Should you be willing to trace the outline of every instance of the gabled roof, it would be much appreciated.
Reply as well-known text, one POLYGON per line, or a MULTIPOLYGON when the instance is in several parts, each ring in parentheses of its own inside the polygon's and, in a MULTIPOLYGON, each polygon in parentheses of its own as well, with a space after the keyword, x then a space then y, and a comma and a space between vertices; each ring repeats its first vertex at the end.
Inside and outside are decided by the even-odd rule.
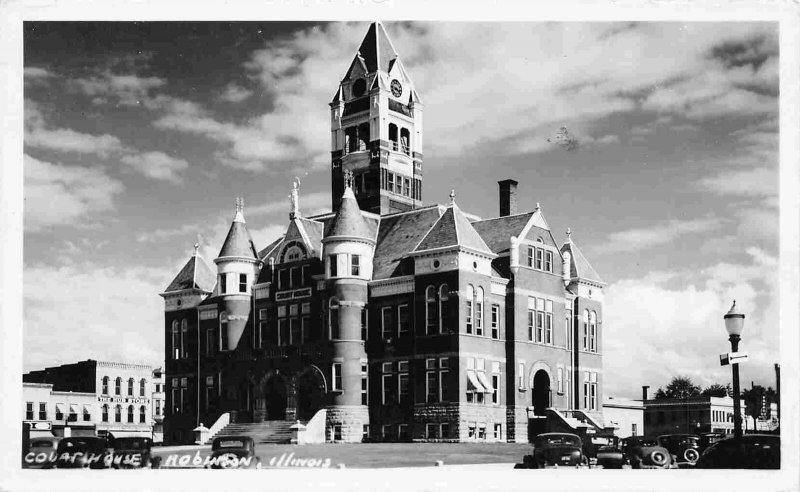
POLYGON ((568 235, 567 241, 562 246, 560 250, 562 256, 565 252, 569 252, 571 256, 570 267, 570 279, 586 280, 598 283, 605 284, 598 274, 585 257, 577 246, 568 235))
POLYGON ((195 254, 188 261, 165 290, 164 292, 169 292, 192 289, 196 289, 210 292, 213 288, 216 280, 213 272, 205 262, 199 255, 195 254))
POLYGON ((519 237, 521 233, 535 212, 528 212, 526 213, 518 214, 494 218, 472 222, 472 225, 493 252, 497 254, 508 252, 510 248, 510 236, 519 237))
POLYGON ((351 188, 346 186, 339 208, 325 232, 325 239, 337 237, 354 237, 374 240, 374 234, 363 216, 359 206, 351 188))
POLYGON ((331 99, 331 104, 334 104, 339 102, 343 100, 344 99, 342 95, 342 89, 341 84, 337 89, 337 90, 332 100, 331 99))
POLYGON ((437 205, 384 216, 380 220, 373 260, 373 280, 383 279, 402 275, 401 262, 406 255, 416 246, 440 217, 443 210, 437 205))
POLYGON ((243 215, 241 210, 237 209, 237 211, 227 236, 217 258, 234 257, 258 259, 257 252, 251 237, 246 227, 243 215))
POLYGON ((375 22, 370 25, 367 33, 358 50, 366 65, 369 73, 379 69, 388 72, 392 60, 398 56, 381 22, 375 22))
POLYGON ((259 252, 258 255, 259 259, 266 262, 269 257, 273 255, 278 247, 283 241, 285 236, 281 236, 275 240, 266 247, 259 252))
POLYGON ((445 211, 413 251, 418 252, 455 246, 462 246, 494 257, 492 252, 475 229, 456 204, 452 203, 445 211))

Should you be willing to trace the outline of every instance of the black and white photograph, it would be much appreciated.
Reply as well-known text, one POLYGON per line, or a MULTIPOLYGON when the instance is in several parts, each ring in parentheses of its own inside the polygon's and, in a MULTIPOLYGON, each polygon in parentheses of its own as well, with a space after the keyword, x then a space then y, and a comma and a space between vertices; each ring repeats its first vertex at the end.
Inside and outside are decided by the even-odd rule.
POLYGON ((6 57, 11 107, 2 173, 3 286, 4 375, 7 490, 207 490, 253 481, 269 491, 311 486, 316 477, 360 490, 406 488, 432 490, 742 489, 797 490, 798 432, 798 97, 795 53, 787 39, 798 41, 797 10, 775 1, 775 15, 668 14, 539 18, 505 7, 505 17, 448 14, 403 16, 400 3, 349 1, 336 16, 312 14, 306 1, 283 17, 261 4, 249 17, 245 5, 204 5, 206 16, 184 10, 136 15, 136 2, 121 2, 119 16, 106 6, 65 15, 66 3, 1 12, 17 45, 6 57))

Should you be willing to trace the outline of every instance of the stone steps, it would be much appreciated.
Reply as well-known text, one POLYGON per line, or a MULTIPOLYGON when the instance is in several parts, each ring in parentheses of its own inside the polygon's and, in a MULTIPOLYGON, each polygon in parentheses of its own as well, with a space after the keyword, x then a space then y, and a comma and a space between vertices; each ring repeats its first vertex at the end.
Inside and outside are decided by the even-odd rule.
POLYGON ((292 435, 291 426, 297 422, 291 421, 264 421, 253 423, 233 423, 229 424, 218 432, 215 437, 228 437, 249 436, 257 443, 263 443, 282 444, 290 442, 292 435))

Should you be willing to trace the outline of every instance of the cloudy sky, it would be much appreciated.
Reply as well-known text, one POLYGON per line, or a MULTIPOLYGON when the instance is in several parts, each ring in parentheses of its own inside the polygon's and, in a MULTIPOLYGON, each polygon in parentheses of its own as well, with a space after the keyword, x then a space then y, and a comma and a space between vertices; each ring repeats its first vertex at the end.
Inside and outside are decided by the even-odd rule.
MULTIPOLYGON (((774 385, 772 364, 778 361, 778 43, 775 23, 384 23, 425 105, 425 202, 445 203, 452 187, 463 210, 486 217, 498 214, 496 180, 515 177, 520 183, 520 208, 530 210, 539 202, 558 242, 564 240, 566 227, 608 285, 606 289, 604 355, 606 395, 638 397, 641 385, 662 386, 674 375, 688 375, 701 385, 730 381, 729 368, 720 368, 717 355, 730 349, 721 319, 735 297, 747 317, 742 347, 752 358, 742 369, 743 384, 774 385), (578 145, 567 149, 556 136, 564 126, 578 145)), ((24 49, 24 370, 91 357, 160 364, 163 357, 163 304, 159 295, 188 258, 199 235, 204 257, 210 262, 218 252, 234 211, 234 197, 244 196, 247 225, 260 249, 286 228, 291 178, 301 176, 301 205, 306 215, 329 208, 329 109, 327 105, 367 29, 368 23, 292 23, 26 23, 24 49)))

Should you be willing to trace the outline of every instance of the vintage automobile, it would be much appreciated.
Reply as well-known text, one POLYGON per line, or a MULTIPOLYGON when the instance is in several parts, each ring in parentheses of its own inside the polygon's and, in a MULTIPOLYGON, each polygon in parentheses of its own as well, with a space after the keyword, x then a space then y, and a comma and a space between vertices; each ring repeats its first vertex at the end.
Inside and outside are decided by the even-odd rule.
POLYGON ((712 469, 780 469, 780 436, 769 434, 749 434, 738 439, 732 437, 721 440, 713 444, 703 452, 695 468, 712 469))
POLYGON ((700 446, 700 437, 693 434, 666 434, 658 437, 657 441, 659 445, 665 448, 669 451, 679 468, 694 467, 700 456, 701 449, 700 446))
POLYGON ((101 437, 69 437, 61 440, 58 445, 57 450, 57 457, 55 463, 55 468, 89 468, 93 469, 108 468, 112 460, 112 449, 108 439, 101 437))
POLYGON ((631 468, 638 469, 660 469, 677 468, 675 462, 667 449, 659 445, 655 438, 648 438, 640 436, 632 436, 622 440, 622 451, 631 468))
POLYGON ((152 456, 151 449, 153 445, 152 439, 143 437, 125 437, 113 439, 113 453, 112 468, 158 468, 161 462, 161 458, 152 456))
POLYGON ((718 433, 711 432, 707 433, 703 433, 699 435, 700 439, 699 441, 700 449, 701 454, 706 449, 715 443, 727 437, 725 433, 718 433))
POLYGON ((27 452, 23 456, 22 468, 49 468, 53 466, 55 462, 57 447, 61 437, 36 437, 30 439, 27 452))
POLYGON ((534 439, 533 450, 533 454, 523 456, 523 466, 526 468, 542 468, 562 466, 573 466, 578 467, 588 465, 588 461, 582 450, 583 448, 581 439, 577 435, 566 433, 545 433, 538 436, 534 439))
POLYGON ((591 464, 593 460, 596 466, 609 469, 621 469, 626 461, 624 455, 621 450, 620 441, 619 437, 611 435, 592 438, 593 456, 589 457, 591 464))
POLYGON ((215 469, 242 468, 259 466, 260 458, 255 455, 255 442, 251 437, 245 436, 229 436, 227 437, 218 437, 213 440, 212 445, 211 464, 207 467, 215 469))

